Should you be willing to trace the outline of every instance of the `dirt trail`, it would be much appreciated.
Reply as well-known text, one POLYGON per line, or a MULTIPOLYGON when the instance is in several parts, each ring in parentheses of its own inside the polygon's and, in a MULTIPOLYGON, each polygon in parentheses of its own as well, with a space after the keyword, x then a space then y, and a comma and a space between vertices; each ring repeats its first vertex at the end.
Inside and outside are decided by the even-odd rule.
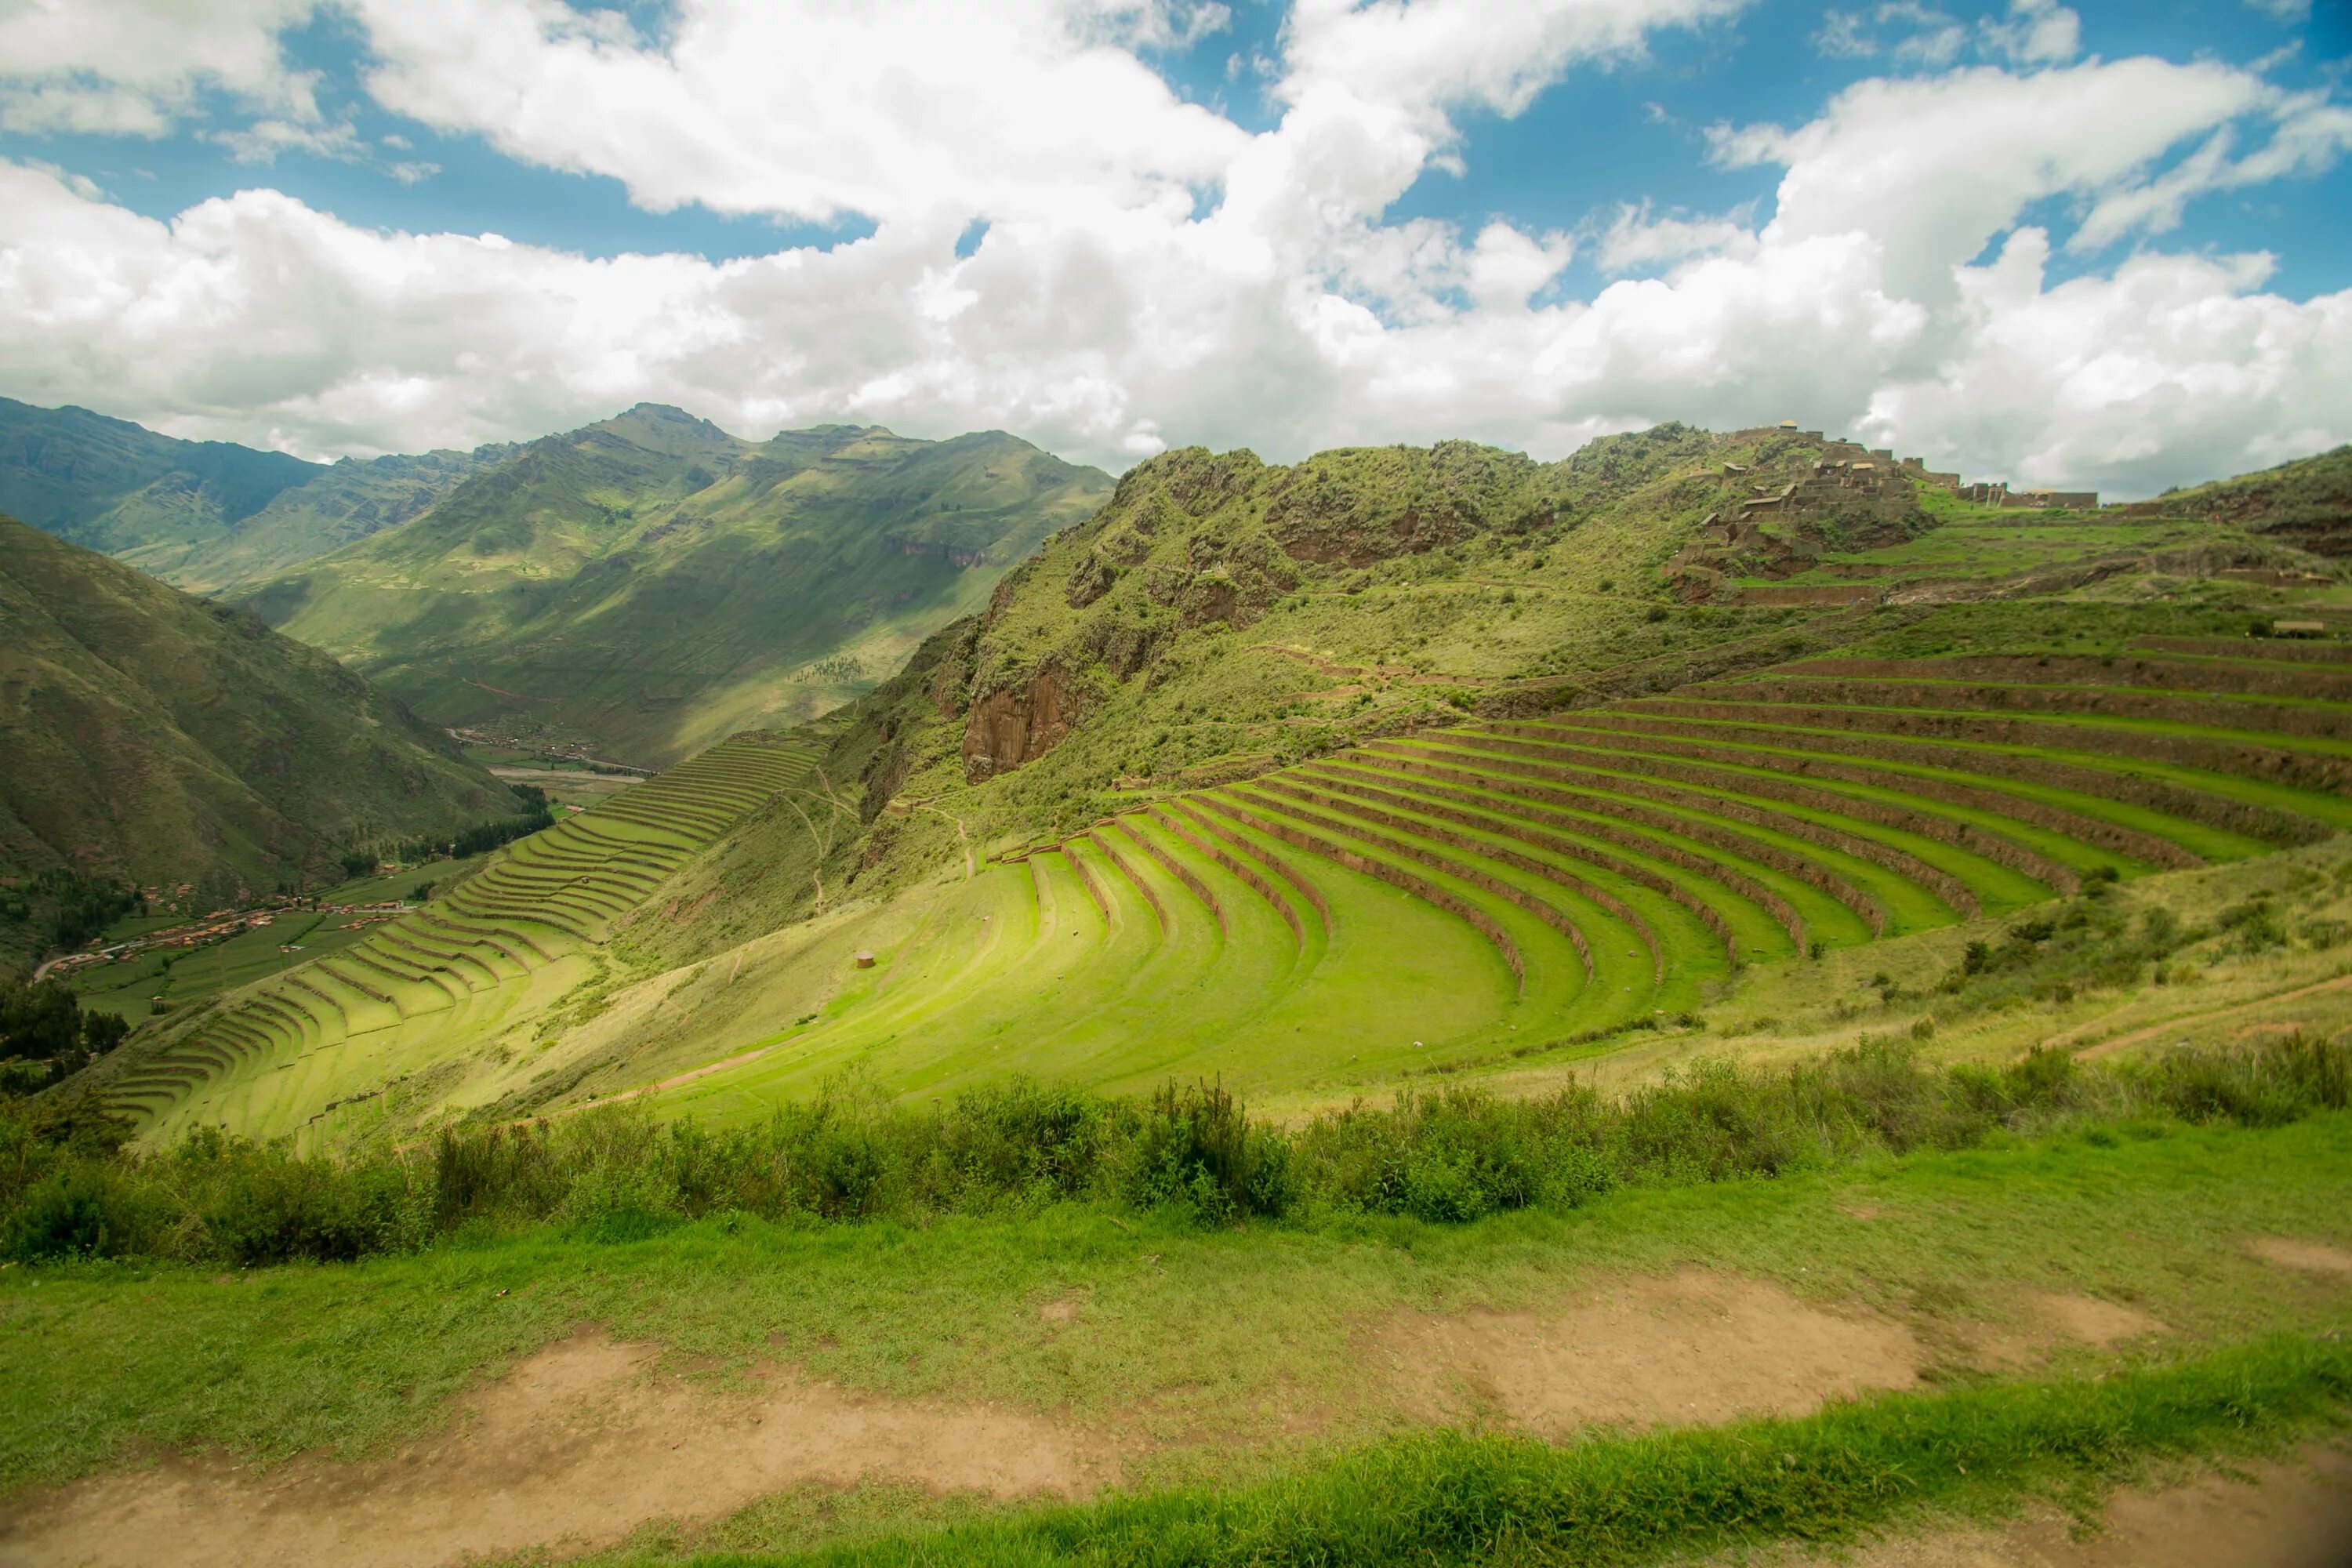
MULTIPOLYGON (((2126 1047, 2158 1040, 2179 1030, 2230 1019, 2284 1003, 2352 988, 2352 975, 2343 975, 2329 980, 2202 1012, 2184 1016, 2099 1042, 2074 1052, 2082 1059, 2097 1059, 2126 1047)), ((2063 1047, 2069 1043, 2066 1037, 2060 1037, 2049 1043, 2063 1047)))
POLYGON ((2265 1464, 2247 1468, 2252 1482, 2211 1476, 2158 1490, 2119 1492, 2102 1512, 2097 1534, 2078 1540, 2070 1519, 2047 1511, 1999 1530, 1969 1530, 1881 1542, 1851 1553, 1767 1559, 1776 1568, 2344 1568, 2352 1563, 2352 1455, 2321 1447, 2308 1452, 2301 1464, 2265 1464))
POLYGON ((614 1541, 649 1519, 711 1519, 795 1484, 848 1485, 865 1478, 1006 1498, 1078 1494, 1111 1479, 1070 1434, 1033 1418, 988 1410, 859 1401, 826 1386, 778 1381, 759 1394, 719 1395, 654 1370, 655 1349, 590 1334, 551 1346, 477 1395, 450 1431, 382 1459, 351 1465, 310 1458, 259 1474, 215 1459, 170 1459, 153 1468, 110 1475, 15 1500, 0 1511, 0 1564, 138 1568, 166 1562, 185 1568, 333 1563, 344 1568, 432 1568, 476 1555, 559 1546, 572 1551, 614 1541))

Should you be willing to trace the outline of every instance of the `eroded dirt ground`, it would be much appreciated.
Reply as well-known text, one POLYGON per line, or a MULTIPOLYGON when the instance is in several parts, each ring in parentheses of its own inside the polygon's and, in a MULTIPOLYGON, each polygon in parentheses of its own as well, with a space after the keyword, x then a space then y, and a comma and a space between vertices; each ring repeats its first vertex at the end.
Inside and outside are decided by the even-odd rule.
MULTIPOLYGON (((709 1522, 785 1489, 885 1483, 988 1499, 1078 1498, 1116 1483, 1128 1439, 1017 1411, 866 1398, 771 1367, 735 1392, 662 1369, 658 1346, 619 1342, 593 1329, 551 1345, 466 1398, 447 1426, 386 1456, 352 1464, 318 1456, 260 1470, 186 1456, 21 1495, 0 1506, 0 1564, 118 1568, 335 1563, 359 1568, 437 1568, 473 1557, 542 1550, 560 1554, 614 1543, 653 1520, 709 1522)), ((2028 1370, 2063 1347, 2113 1348, 2163 1337, 2167 1326, 2133 1307, 2088 1296, 2033 1295, 2012 1303, 2011 1326, 1955 1337, 1927 1321, 1804 1299, 1772 1282, 1690 1268, 1599 1286, 1535 1310, 1435 1310, 1401 1314, 1366 1327, 1361 1363, 1396 1423, 1467 1423, 1560 1438, 1597 1426, 1625 1430, 1804 1413, 1856 1394, 1916 1387, 1940 1359, 2028 1370)), ((2212 1477, 2116 1500, 2099 1536, 2081 1541, 2056 1519, 1881 1543, 1848 1559, 1867 1568, 2102 1568, 2127 1563, 2352 1568, 2352 1459, 2333 1449, 2261 1471, 2258 1486, 2212 1477)), ((2338 1278, 2352 1270, 2352 1256, 2311 1242, 2273 1239, 2246 1244, 2281 1269, 2338 1278)), ((1078 1304, 1054 1300, 1039 1310, 1059 1331, 1085 1331, 1078 1304)))

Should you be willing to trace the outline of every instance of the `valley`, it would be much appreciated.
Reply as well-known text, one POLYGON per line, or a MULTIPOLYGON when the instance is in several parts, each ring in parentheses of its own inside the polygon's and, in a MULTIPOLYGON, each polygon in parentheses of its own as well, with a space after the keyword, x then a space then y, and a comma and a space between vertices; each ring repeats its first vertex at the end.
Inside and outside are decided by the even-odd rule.
MULTIPOLYGON (((132 1264, 47 1262, 9 1301, 137 1392, 73 1383, 81 1449, 0 1448, 24 1490, 0 1537, 95 1552, 100 1519, 170 1520, 235 1553, 364 1542, 412 1457, 453 1479, 485 1462, 436 1411, 599 1434, 530 1464, 532 1524, 425 1533, 385 1562, 562 1548, 590 1562, 782 1561, 801 1549, 1055 1560, 1035 1531, 1125 1554, 1129 1518, 1249 1542, 1263 1488, 1380 1536, 1391 1512, 1342 1500, 1370 1466, 1391 1487, 1479 1488, 1500 1464, 1551 1488, 1675 1443, 1870 1451, 1851 1495, 1802 1458, 1822 1540, 1906 1528, 1860 1477, 1934 1474, 1921 1518, 1966 1518, 1967 1487, 2109 1489, 2162 1457, 2238 1455, 2204 1389, 2260 1385, 2257 1452, 2333 1439, 2352 1379, 2330 1356, 2352 1246, 2340 1203, 2352 1050, 2352 600, 2306 518, 1981 503, 1812 432, 1659 427, 1548 464, 1472 445, 1330 451, 1289 467, 1187 448, 1144 462, 953 615, 920 624, 897 672, 805 721, 753 723, 645 773, 590 731, 488 707, 444 740, 502 783, 547 792, 555 820, 486 850, 364 875, 176 958, 134 950, 68 965, 79 999, 137 1027, 42 1103, 129 1139, 97 1182, 109 1238, 132 1264), (202 1410, 173 1391, 183 1329, 106 1330, 163 1303, 269 1375, 202 1410), (276 1481, 187 1468, 157 1490, 107 1468, 124 1443, 161 1436, 291 1461, 276 1481), (2046 1457, 2076 1421, 2140 1433, 2097 1460, 2046 1457), (244 1279, 306 1326, 297 1352, 263 1345, 244 1279)), ((1644 1562, 1755 1541, 1701 1504, 1644 1562)))

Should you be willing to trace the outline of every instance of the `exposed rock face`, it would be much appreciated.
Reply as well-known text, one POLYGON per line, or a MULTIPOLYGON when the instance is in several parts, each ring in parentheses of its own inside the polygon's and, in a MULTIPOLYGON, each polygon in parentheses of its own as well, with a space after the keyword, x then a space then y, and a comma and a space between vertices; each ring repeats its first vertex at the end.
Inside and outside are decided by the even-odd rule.
POLYGON ((1411 508, 1390 519, 1377 521, 1359 516, 1346 493, 1326 498, 1294 493, 1276 501, 1267 511, 1267 525, 1286 553, 1301 561, 1360 568, 1400 554, 1425 552, 1457 542, 1470 531, 1458 515, 1448 510, 1426 517, 1411 508))
POLYGON ((1037 671, 1025 685, 1001 687, 982 696, 971 707, 961 750, 967 782, 977 783, 1039 759, 1065 738, 1083 714, 1082 695, 1057 667, 1049 666, 1037 671))

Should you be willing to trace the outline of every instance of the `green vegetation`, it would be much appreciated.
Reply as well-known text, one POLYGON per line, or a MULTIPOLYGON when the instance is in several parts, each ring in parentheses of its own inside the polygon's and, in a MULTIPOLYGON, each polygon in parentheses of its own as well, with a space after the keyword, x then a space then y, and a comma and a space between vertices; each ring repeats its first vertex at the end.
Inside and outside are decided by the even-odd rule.
POLYGON ((2027 1497, 2085 1491, 2140 1476, 2156 1460, 2273 1454, 2293 1440, 2342 1429, 2352 1385, 2352 1352, 2329 1340, 2279 1338, 2171 1366, 2088 1383, 2009 1385, 1931 1397, 1895 1396, 1805 1417, 1558 1447, 1524 1438, 1443 1433, 1401 1437, 1280 1479, 1226 1491, 1178 1490, 799 1553, 726 1555, 734 1563, 1170 1565, 1227 1562, 1476 1564, 1499 1561, 1610 1565, 1659 1563, 1722 1549, 1845 1542, 1927 1510, 1999 1514, 2027 1497))
MULTIPOLYGON (((404 916, 338 922, 344 939, 293 965, 282 951, 329 922, 260 928, 174 963, 219 970, 215 1005, 168 1016, 93 1078, 109 1105, 136 1114, 152 1138, 209 1124, 268 1137, 296 1132, 352 1137, 399 1130, 452 1100, 499 1115, 518 1115, 572 1089, 585 1069, 558 1051, 567 1031, 604 1011, 611 986, 602 951, 617 922, 636 917, 681 862, 810 769, 810 751, 757 735, 735 739, 590 811, 513 838, 481 871, 435 888, 435 901, 404 916), (258 971, 228 972, 233 958, 258 963, 258 971)), ((509 824, 477 835, 500 838, 509 824)))
MULTIPOLYGON (((0 978, 0 1096, 30 1093, 72 1074, 115 1048, 129 1031, 122 1019, 103 1012, 82 1010, 68 987, 54 982, 22 984, 0 978)), ((18 1166, 19 1178, 27 1168, 18 1166)))
POLYGON ((2352 550, 2352 445, 2259 472, 2168 493, 2158 500, 2130 509, 2207 519, 2284 539, 2312 552, 2337 557, 2352 550))
MULTIPOLYGON (((2052 1352, 2077 1394, 2271 1331, 2315 1335, 2339 1323, 2341 1296, 2250 1256, 2245 1238, 2281 1236, 2352 1242, 2352 1119, 2332 1113, 2267 1131, 2148 1121, 1741 1182, 1617 1191, 1573 1209, 1535 1207, 1459 1226, 1384 1218, 1324 1226, 1202 1229, 1180 1217, 1147 1217, 1123 1231, 1099 1211, 1071 1206, 906 1226, 774 1225, 728 1214, 655 1232, 599 1223, 460 1237, 411 1256, 223 1275, 218 1267, 85 1264, 0 1271, 0 1478, 68 1478, 156 1442, 271 1460, 322 1446, 356 1458, 426 1432, 478 1369, 497 1371, 591 1322, 663 1345, 721 1379, 772 1356, 868 1396, 943 1398, 1050 1413, 1129 1456, 1129 1489, 1263 1478, 1426 1421, 1365 1340, 1392 1323, 1543 1309, 1622 1277, 1702 1268, 1785 1284, 1809 1300, 1905 1322, 1932 1349, 1927 1381, 1948 1391, 1984 1387, 1980 1337, 2019 1332, 2038 1290, 2087 1293, 2145 1311, 2168 1331, 2159 1350, 2052 1352), (1049 1302, 1079 1304, 1064 1332, 1038 1318, 1049 1302)), ((744 1520, 724 1531, 737 1549, 769 1544, 744 1520)))
MULTIPOLYGON (((936 633, 891 681, 778 745, 741 739, 531 840, 425 915, 253 996, 142 1036, 105 1084, 152 1145, 197 1122, 332 1148, 640 1095, 662 1116, 744 1128, 852 1073, 896 1100, 944 1101, 1017 1075, 1118 1097, 1211 1079, 1257 1100, 1314 1103, 1431 1073, 1518 1074, 1691 1033, 1713 1006, 1769 986, 1774 971, 1959 928, 2031 929, 2037 907, 2069 899, 2052 961, 2004 970, 2016 996, 2060 1005, 2149 973, 2213 929, 2197 918, 2158 931, 2112 889, 2318 843, 2351 822, 2352 679, 2301 645, 2236 637, 2225 656, 2200 651, 2274 589, 2192 577, 2098 577, 2091 600, 2053 600, 2037 559, 2015 563, 2015 602, 1846 605, 1823 614, 1675 600, 1684 542, 1769 475, 1807 472, 1819 444, 1777 430, 1720 437, 1671 426, 1547 465, 1468 445, 1330 452, 1291 468, 1181 451, 1138 467, 1102 510, 1008 575, 985 616, 936 633), (796 759, 746 780, 748 756, 796 759)), ((2142 548, 2172 524, 1975 512, 1938 502, 1892 521, 1828 521, 1843 557, 1901 556, 1976 525, 2063 539, 2121 528, 2142 548)), ((625 447, 662 474, 729 438, 661 411, 638 411, 593 447, 543 452, 541 470, 559 489, 625 447)), ((1957 950, 1879 998, 1976 1018, 2007 1003, 1946 1001, 1957 950)))
POLYGON ((278 628, 330 650, 441 723, 585 742, 603 757, 667 765, 741 728, 796 725, 866 690, 941 622, 982 606, 1001 573, 1054 530, 1082 520, 1101 500, 1109 481, 998 432, 923 443, 872 427, 828 426, 751 443, 676 410, 648 405, 579 431, 531 443, 460 485, 413 522, 370 536, 247 592, 245 600, 278 628))
POLYGON ((86 896, 106 878, 146 890, 150 901, 199 912, 238 900, 241 891, 326 881, 348 847, 427 832, 446 832, 516 805, 509 791, 460 756, 447 738, 322 654, 269 632, 248 616, 184 595, 130 567, 0 517, 0 633, 11 660, 0 728, 0 874, 18 879, 9 908, 25 905, 24 920, 0 920, 0 962, 27 958, 67 912, 79 941, 121 910, 121 900, 86 896), (70 888, 42 880, 70 873, 70 888))
MULTIPOLYGON (((1913 491, 1904 473, 1782 513, 1823 452, 1801 433, 1658 428, 1547 464, 1463 443, 1329 452, 1292 467, 1174 451, 1101 487, 1002 437, 929 445, 838 428, 751 446, 667 409, 649 408, 499 458, 416 516, 276 580, 258 602, 381 670, 502 764, 593 770, 604 754, 690 759, 571 812, 533 782, 461 814, 339 822, 304 867, 352 874, 330 910, 288 905, 9 997, 8 1070, 25 1085, 89 1066, 0 1118, 0 1482, 71 1477, 155 1443, 268 1458, 326 1444, 360 1456, 426 1433, 455 1393, 593 1322, 740 1387, 777 1362, 858 1398, 985 1404, 1118 1454, 1118 1493, 1075 1507, 786 1498, 617 1547, 615 1563, 830 1548, 834 1561, 1652 1560, 1857 1531, 2338 1427, 2352 1385, 2324 1271, 2352 1239, 2352 668, 2328 563, 2212 506, 2021 516, 1913 491), (1695 1269, 1898 1332, 1923 1392, 1714 1431, 1553 1433, 1463 1363, 1409 1368, 1410 1351, 1644 1277, 1695 1269), (2116 1333, 2053 1329, 2056 1302, 2126 1321, 2116 1333), (2315 640, 2246 635, 2301 616, 2315 640)), ((30 858, 0 911, 119 939, 152 929, 97 866, 30 858)))
MULTIPOLYGON (((557 1121, 440 1134, 427 1156, 411 1151, 340 1161, 230 1138, 201 1126, 168 1152, 124 1153, 128 1123, 101 1149, 82 1126, 65 1142, 21 1125, 0 1133, 19 1153, 0 1179, 0 1252, 17 1259, 152 1257, 255 1265, 412 1250, 451 1232, 556 1221, 627 1236, 720 1214, 782 1222, 930 1219, 1092 1201, 1211 1226, 1252 1217, 1315 1226, 1383 1215, 1455 1224, 1528 1206, 1577 1207, 1615 1189, 1768 1178, 1927 1149, 1975 1148, 2000 1134, 2161 1117, 2269 1128, 2352 1105, 2352 1045, 2295 1036, 2234 1050, 2174 1053, 2144 1064, 2084 1068, 2063 1052, 2033 1052, 2009 1068, 1925 1068, 1908 1046, 1889 1039, 1766 1074, 1712 1060, 1615 1100, 1576 1083, 1545 1096, 1506 1100, 1467 1087, 1401 1093, 1391 1110, 1356 1105, 1289 1129, 1249 1124, 1239 1104, 1217 1087, 1167 1088, 1140 1104, 1011 1083, 967 1093, 940 1111, 908 1111, 839 1094, 779 1109, 762 1124, 713 1134, 688 1121, 660 1125, 641 1107, 595 1110, 557 1121)), ((72 1014, 70 998, 50 986, 46 1013, 26 1006, 10 1047, 72 1014)))

